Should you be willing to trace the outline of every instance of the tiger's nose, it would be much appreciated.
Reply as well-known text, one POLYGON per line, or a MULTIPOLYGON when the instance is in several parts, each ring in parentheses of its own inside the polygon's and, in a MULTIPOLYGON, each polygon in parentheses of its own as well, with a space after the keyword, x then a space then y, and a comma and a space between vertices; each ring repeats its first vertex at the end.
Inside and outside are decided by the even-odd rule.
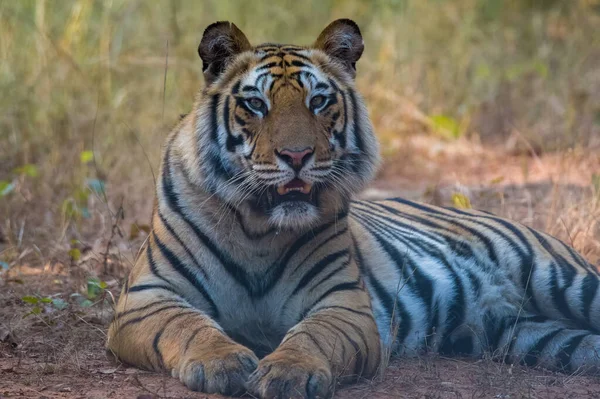
POLYGON ((314 152, 314 148, 308 147, 301 150, 291 149, 284 149, 280 151, 275 151, 277 156, 282 160, 292 167, 293 169, 297 171, 302 168, 307 161, 314 152))

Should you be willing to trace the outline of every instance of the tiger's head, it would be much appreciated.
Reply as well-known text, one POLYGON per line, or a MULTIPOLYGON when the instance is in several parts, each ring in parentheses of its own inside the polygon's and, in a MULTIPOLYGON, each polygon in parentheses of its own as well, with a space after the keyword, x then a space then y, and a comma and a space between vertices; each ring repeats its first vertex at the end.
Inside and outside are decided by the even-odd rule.
POLYGON ((364 103, 355 90, 356 63, 363 52, 363 40, 358 26, 352 20, 340 19, 327 26, 312 46, 303 47, 294 45, 264 44, 253 47, 245 36, 232 22, 216 22, 206 29, 198 49, 202 61, 206 86, 198 97, 194 119, 194 145, 203 179, 203 187, 237 209, 244 203, 269 224, 281 229, 304 229, 347 208, 351 196, 360 191, 373 177, 379 162, 378 145, 364 103))

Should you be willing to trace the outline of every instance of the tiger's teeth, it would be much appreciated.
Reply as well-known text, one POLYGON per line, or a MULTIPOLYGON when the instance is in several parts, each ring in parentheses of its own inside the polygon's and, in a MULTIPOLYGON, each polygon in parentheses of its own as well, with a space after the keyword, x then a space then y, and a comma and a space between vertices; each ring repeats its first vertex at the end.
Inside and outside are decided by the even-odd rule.
POLYGON ((298 187, 286 188, 285 185, 281 185, 277 186, 277 193, 280 195, 285 195, 293 191, 298 191, 303 193, 304 194, 308 194, 310 193, 312 188, 312 184, 306 183, 301 187, 298 187))

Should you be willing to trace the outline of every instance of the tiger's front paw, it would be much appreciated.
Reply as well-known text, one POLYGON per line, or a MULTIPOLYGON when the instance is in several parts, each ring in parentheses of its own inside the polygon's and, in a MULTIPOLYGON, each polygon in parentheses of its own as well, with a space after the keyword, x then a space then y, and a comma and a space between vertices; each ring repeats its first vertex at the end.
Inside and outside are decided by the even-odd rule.
POLYGON ((212 348, 201 354, 192 354, 182 360, 179 369, 173 369, 173 377, 178 377, 189 389, 209 393, 217 393, 229 396, 241 395, 246 391, 245 386, 249 376, 257 367, 258 359, 250 349, 240 345, 233 344, 223 348, 212 348))
POLYGON ((260 398, 265 399, 275 398, 279 399, 298 398, 308 398, 312 399, 325 398, 329 396, 332 377, 329 365, 318 358, 308 355, 303 356, 286 353, 275 352, 259 362, 257 370, 251 375, 247 385, 248 391, 260 398))

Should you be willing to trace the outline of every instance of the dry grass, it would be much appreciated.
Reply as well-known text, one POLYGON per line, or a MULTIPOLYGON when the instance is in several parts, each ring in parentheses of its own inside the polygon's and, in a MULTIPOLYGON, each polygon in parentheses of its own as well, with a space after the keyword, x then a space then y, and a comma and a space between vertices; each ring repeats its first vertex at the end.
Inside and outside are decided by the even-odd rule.
POLYGON ((153 169, 157 167, 161 142, 180 113, 187 112, 201 83, 200 62, 195 51, 204 25, 221 18, 235 21, 255 43, 276 39, 283 42, 310 43, 331 19, 350 15, 361 24, 367 49, 359 65, 359 85, 369 104, 371 115, 387 155, 394 155, 394 144, 413 133, 426 133, 441 137, 461 137, 518 153, 573 148, 597 149, 600 145, 600 16, 598 1, 584 0, 555 1, 479 0, 312 1, 300 4, 289 0, 257 4, 216 1, 197 2, 178 0, 150 4, 134 0, 49 2, 42 0, 0 2, 0 186, 12 183, 15 189, 0 199, 0 231, 10 249, 0 255, 10 266, 19 260, 42 265, 59 258, 63 262, 75 239, 94 249, 100 237, 106 241, 121 204, 125 213, 124 236, 136 220, 143 225, 149 218, 153 193, 153 169), (108 200, 89 188, 95 183, 97 178, 104 183, 108 200), (83 151, 93 151, 94 161, 80 162, 83 151))

